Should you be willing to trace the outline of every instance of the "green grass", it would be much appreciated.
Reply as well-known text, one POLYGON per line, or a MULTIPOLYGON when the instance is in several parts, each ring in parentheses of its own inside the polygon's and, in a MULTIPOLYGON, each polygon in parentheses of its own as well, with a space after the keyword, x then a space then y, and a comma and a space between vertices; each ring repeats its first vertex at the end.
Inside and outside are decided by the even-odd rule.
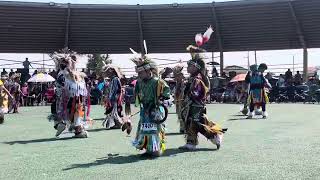
MULTIPOLYGON (((320 145, 320 105, 284 104, 275 104, 269 105, 269 119, 265 120, 260 119, 246 120, 237 113, 240 109, 240 105, 215 104, 217 105, 208 105, 209 116, 229 129, 224 138, 224 143, 219 151, 215 151, 215 146, 200 136, 199 150, 195 152, 184 152, 176 149, 185 143, 183 135, 177 135, 178 125, 175 114, 170 114, 167 123, 167 150, 162 157, 155 159, 146 159, 138 156, 139 152, 130 145, 136 131, 129 137, 119 130, 104 130, 101 126, 102 121, 96 120, 88 139, 72 139, 58 140, 54 138, 55 131, 46 118, 50 111, 49 107, 34 107, 22 108, 20 114, 7 114, 5 124, 0 125, 0 179, 102 179, 233 179, 320 179, 320 165, 319 161, 320 145)), ((92 118, 96 119, 103 118, 103 108, 99 106, 93 106, 92 118)))

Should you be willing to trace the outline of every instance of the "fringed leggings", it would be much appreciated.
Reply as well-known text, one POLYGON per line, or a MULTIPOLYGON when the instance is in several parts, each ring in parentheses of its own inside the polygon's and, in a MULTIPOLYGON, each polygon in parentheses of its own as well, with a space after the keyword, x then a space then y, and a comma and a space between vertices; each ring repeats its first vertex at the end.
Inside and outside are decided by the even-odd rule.
POLYGON ((202 125, 206 125, 211 126, 209 125, 214 124, 207 119, 208 118, 203 118, 203 115, 206 114, 206 110, 205 106, 201 107, 199 107, 191 106, 188 114, 187 121, 185 122, 186 132, 186 138, 187 144, 198 145, 198 133, 200 133, 206 137, 207 139, 211 139, 214 138, 215 134, 211 132, 210 132, 202 125))

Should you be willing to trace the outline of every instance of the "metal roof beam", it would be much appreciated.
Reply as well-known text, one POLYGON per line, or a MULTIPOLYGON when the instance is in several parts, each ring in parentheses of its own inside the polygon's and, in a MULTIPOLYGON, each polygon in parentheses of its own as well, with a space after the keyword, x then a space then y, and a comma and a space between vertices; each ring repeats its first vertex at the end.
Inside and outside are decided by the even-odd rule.
POLYGON ((301 25, 296 15, 296 13, 293 5, 291 0, 287 2, 288 3, 291 13, 293 20, 295 24, 297 34, 299 38, 299 41, 303 49, 303 77, 304 81, 307 81, 308 77, 308 58, 307 43, 305 39, 305 37, 303 33, 301 25))
POLYGON ((223 46, 221 35, 220 33, 219 22, 217 18, 217 16, 215 8, 215 3, 214 0, 211 4, 212 6, 211 11, 212 9, 212 17, 215 24, 215 31, 217 36, 218 42, 218 46, 220 54, 220 74, 222 74, 224 69, 223 46))
POLYGON ((140 50, 141 54, 145 54, 147 52, 145 52, 143 43, 144 39, 143 32, 142 21, 141 10, 141 6, 138 4, 137 6, 139 7, 137 11, 138 20, 139 28, 139 38, 140 50))
POLYGON ((304 34, 303 33, 302 28, 298 19, 296 15, 295 10, 291 1, 288 1, 288 3, 292 17, 295 24, 297 34, 299 38, 300 43, 303 49, 307 48, 307 45, 304 34))
POLYGON ((70 23, 71 7, 69 2, 68 4, 67 15, 66 22, 65 37, 64 48, 69 47, 69 31, 70 23))

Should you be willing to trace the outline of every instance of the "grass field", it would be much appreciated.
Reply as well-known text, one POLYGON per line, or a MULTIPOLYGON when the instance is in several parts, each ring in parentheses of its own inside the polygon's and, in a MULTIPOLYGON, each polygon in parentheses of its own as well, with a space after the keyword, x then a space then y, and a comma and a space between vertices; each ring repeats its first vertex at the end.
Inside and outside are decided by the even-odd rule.
POLYGON ((75 139, 67 138, 59 141, 54 137, 55 131, 46 118, 50 111, 49 107, 34 107, 22 108, 20 114, 6 115, 6 122, 0 126, 0 180, 15 179, 92 179, 191 179, 269 179, 320 179, 320 105, 284 104, 275 104, 269 105, 269 119, 265 120, 261 119, 246 120, 237 113, 240 109, 239 105, 214 104, 208 105, 209 117, 220 123, 229 130, 225 135, 224 143, 219 151, 215 151, 216 147, 204 138, 200 137, 199 150, 192 152, 186 152, 176 149, 184 143, 184 136, 178 134, 178 125, 175 114, 170 114, 167 123, 167 150, 162 157, 154 159, 147 159, 139 156, 139 152, 130 145, 135 132, 129 137, 119 130, 106 130, 101 127, 101 118, 103 118, 103 108, 99 106, 93 106, 92 117, 97 120, 89 131, 90 137, 86 139, 75 139))

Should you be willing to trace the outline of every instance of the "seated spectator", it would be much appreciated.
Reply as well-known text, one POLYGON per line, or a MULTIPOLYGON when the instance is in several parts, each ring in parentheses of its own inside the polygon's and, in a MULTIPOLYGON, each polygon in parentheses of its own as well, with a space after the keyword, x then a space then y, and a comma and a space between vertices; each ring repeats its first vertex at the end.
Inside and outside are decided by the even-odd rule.
POLYGON ((51 83, 47 89, 45 93, 45 98, 47 103, 52 103, 54 99, 54 96, 55 94, 53 85, 51 83))
POLYGON ((22 100, 22 104, 23 106, 27 106, 28 102, 28 98, 29 94, 28 85, 27 83, 24 83, 21 88, 21 91, 23 96, 22 100))
POLYGON ((297 73, 294 78, 294 84, 297 85, 301 85, 302 83, 302 77, 299 71, 297 71, 297 73))
POLYGON ((278 88, 279 87, 285 87, 285 79, 283 74, 280 74, 280 76, 276 84, 278 88))
POLYGON ((288 82, 292 80, 290 79, 293 79, 293 75, 290 69, 289 68, 285 74, 285 79, 286 83, 290 83, 288 82))

